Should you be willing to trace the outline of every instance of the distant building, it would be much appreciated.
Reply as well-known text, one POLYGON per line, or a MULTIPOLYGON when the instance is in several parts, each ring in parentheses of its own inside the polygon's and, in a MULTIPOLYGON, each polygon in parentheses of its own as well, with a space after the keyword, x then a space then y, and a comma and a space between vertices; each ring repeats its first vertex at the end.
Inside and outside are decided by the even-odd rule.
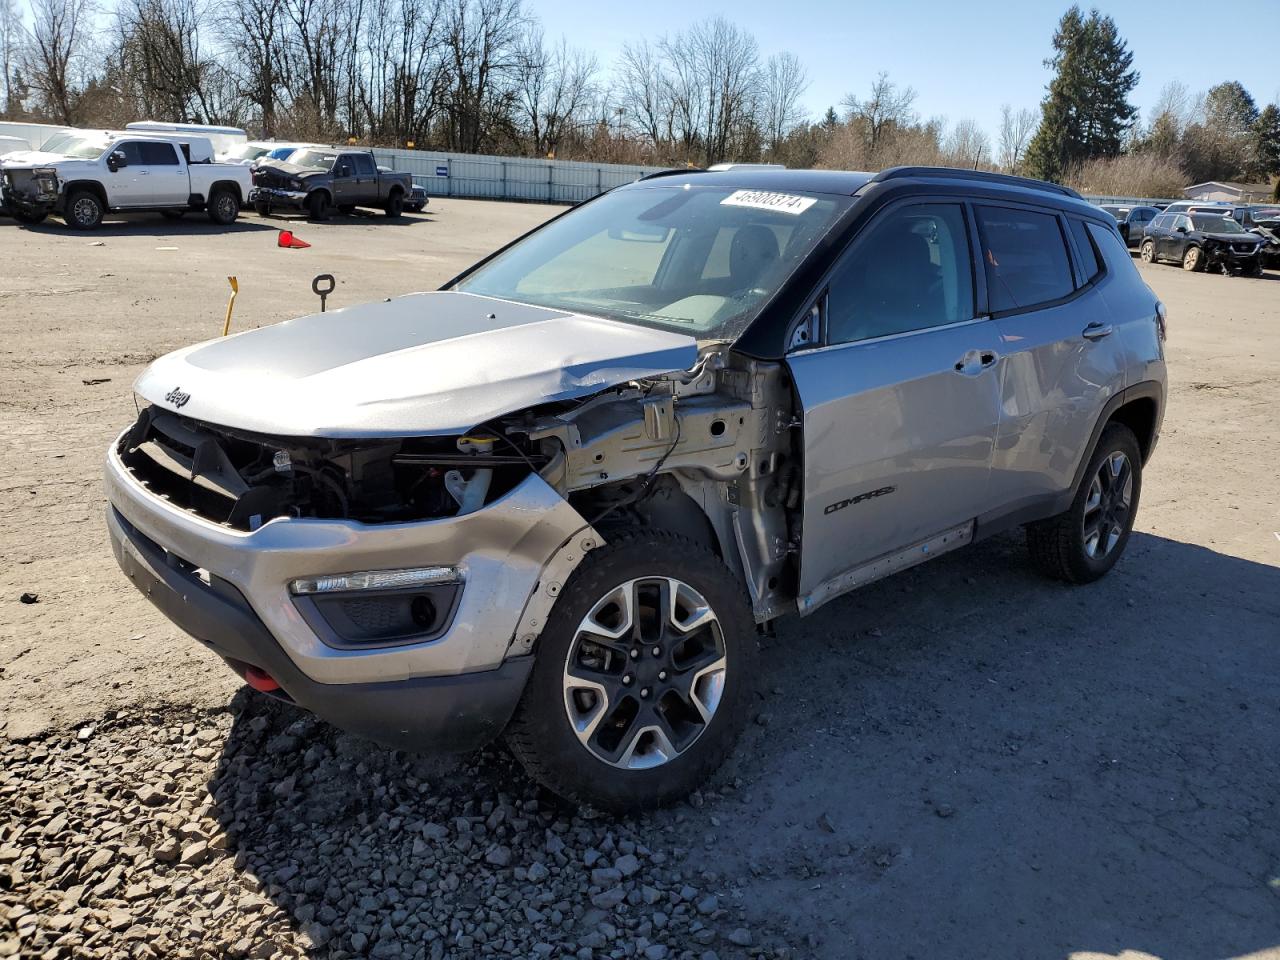
POLYGON ((1246 183, 1222 181, 1211 181, 1188 186, 1183 191, 1186 198, 1192 200, 1238 202, 1244 203, 1255 202, 1267 202, 1272 199, 1274 186, 1268 183, 1246 183))

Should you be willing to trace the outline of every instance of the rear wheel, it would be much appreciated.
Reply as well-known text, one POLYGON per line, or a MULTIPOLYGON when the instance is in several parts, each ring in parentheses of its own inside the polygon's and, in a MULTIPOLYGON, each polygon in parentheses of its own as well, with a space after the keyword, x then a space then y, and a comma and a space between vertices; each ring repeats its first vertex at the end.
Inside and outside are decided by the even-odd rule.
POLYGON ((1156 262, 1154 242, 1149 239, 1145 239, 1140 246, 1140 256, 1143 261, 1149 263, 1156 262))
POLYGON ((1027 542, 1033 563, 1044 575, 1074 583, 1086 583, 1099 579, 1115 565, 1127 545, 1139 502, 1142 476, 1141 452, 1133 432, 1122 424, 1110 423, 1104 430, 1088 464, 1080 487, 1069 509, 1060 515, 1027 526, 1027 542))
POLYGON ((240 207, 239 199, 231 190, 224 188, 217 188, 211 194, 207 206, 207 212, 210 219, 216 224, 225 226, 233 224, 239 215, 240 207))
POLYGON ((508 743, 532 777, 567 800, 619 811, 647 808, 679 799, 701 785, 732 751, 750 704, 758 648, 752 612, 741 584, 715 554, 688 539, 660 530, 622 532, 614 541, 588 555, 564 587, 541 635, 531 678, 507 732, 508 743))
POLYGON ((64 217, 69 226, 79 230, 92 230, 97 228, 101 222, 105 212, 104 205, 97 195, 88 191, 76 191, 67 198, 64 217))
POLYGON ((404 196, 401 191, 396 190, 391 193, 386 203, 385 208, 386 216, 393 219, 401 216, 403 212, 404 196))
POLYGON ((1204 266, 1204 260, 1203 253, 1200 247, 1196 246, 1191 246, 1185 251, 1182 262, 1183 269, 1190 272, 1197 272, 1202 270, 1204 266))
POLYGON ((329 215, 329 207, 327 195, 322 191, 316 191, 309 195, 306 200, 306 205, 310 219, 318 221, 322 221, 327 219, 329 215))

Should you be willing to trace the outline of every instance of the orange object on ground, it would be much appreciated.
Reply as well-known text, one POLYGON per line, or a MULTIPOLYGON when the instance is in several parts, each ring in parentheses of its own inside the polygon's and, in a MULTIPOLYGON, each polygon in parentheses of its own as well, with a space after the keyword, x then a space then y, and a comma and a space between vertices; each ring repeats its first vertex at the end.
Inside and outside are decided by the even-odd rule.
POLYGON ((300 249, 305 248, 310 248, 310 244, 294 236, 291 230, 280 230, 278 238, 278 246, 282 248, 300 249))

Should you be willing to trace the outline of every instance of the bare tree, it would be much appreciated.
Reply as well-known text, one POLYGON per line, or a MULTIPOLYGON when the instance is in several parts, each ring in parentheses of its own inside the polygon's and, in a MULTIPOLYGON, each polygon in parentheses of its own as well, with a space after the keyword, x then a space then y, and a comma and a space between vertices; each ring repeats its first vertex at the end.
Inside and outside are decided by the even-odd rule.
POLYGON ((212 18, 203 0, 120 0, 116 8, 120 45, 120 84, 126 84, 134 102, 143 115, 183 122, 212 122, 223 119, 220 76, 222 68, 202 47, 201 26, 212 18))
POLYGON ((1001 169, 1009 173, 1016 174, 1020 172, 1027 145, 1039 122, 1039 111, 1023 108, 1014 113, 1008 103, 1001 106, 1001 119, 998 144, 999 153, 998 162, 1001 169))
POLYGON ((26 36, 21 12, 15 0, 0 0, 0 116, 15 115, 19 114, 21 94, 16 85, 16 76, 24 51, 26 36))
POLYGON ((776 150, 791 131, 805 117, 798 101, 808 86, 807 73, 795 54, 786 52, 770 56, 764 67, 761 113, 761 124, 770 150, 776 150))
POLYGON ((535 155, 552 155, 562 140, 584 122, 584 116, 593 99, 593 83, 597 65, 594 56, 570 49, 563 37, 557 46, 548 49, 545 45, 541 28, 529 30, 521 41, 515 77, 518 105, 527 130, 530 148, 535 155))
POLYGON ((518 64, 518 40, 528 21, 519 0, 451 0, 445 19, 445 44, 449 84, 445 109, 448 119, 446 143, 452 149, 467 152, 479 152, 494 136, 498 118, 508 117, 516 95, 509 82, 518 64))
POLYGON ((617 105, 630 120, 630 124, 656 148, 674 138, 674 114, 671 85, 664 68, 662 51, 643 39, 637 42, 624 44, 617 68, 617 105))
POLYGON ((959 121, 946 139, 943 151, 946 162, 950 165, 970 169, 978 169, 987 165, 990 142, 987 135, 974 120, 966 118, 959 121))
POLYGON ((28 80, 46 114, 61 123, 70 125, 76 118, 76 101, 83 89, 82 76, 83 61, 91 40, 95 9, 92 0, 32 0, 33 26, 24 59, 28 80))
POLYGON ((277 110, 287 96, 285 88, 285 65, 286 25, 284 17, 284 0, 226 0, 221 12, 223 42, 229 53, 228 57, 240 94, 253 105, 264 136, 273 138, 277 133, 277 110))
POLYGON ((863 121, 869 148, 874 152, 878 148, 886 133, 894 128, 913 124, 917 118, 912 110, 917 95, 912 87, 899 87, 889 79, 887 72, 881 72, 873 83, 870 96, 863 101, 850 93, 842 102, 848 112, 849 118, 863 121))

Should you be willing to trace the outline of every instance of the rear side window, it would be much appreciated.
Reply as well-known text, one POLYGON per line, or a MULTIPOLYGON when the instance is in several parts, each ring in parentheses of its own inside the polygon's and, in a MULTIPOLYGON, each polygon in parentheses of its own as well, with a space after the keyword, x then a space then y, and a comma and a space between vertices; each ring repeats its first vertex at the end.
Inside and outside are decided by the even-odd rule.
POLYGON ((983 246, 983 258, 987 274, 990 309, 995 312, 1023 309, 1063 298, 1074 292, 1074 281, 1065 243, 1057 216, 1014 208, 978 207, 977 211, 983 246))
POLYGON ((149 166, 164 165, 178 165, 177 156, 173 146, 167 143, 147 142, 141 142, 139 145, 142 157, 142 163, 149 166))
POLYGON ((836 269, 828 290, 827 340, 831 343, 848 343, 970 320, 974 318, 972 263, 963 207, 953 204, 920 204, 897 208, 880 217, 855 243, 836 269))
POLYGON ((1108 229, 1090 221, 1086 227, 1112 277, 1127 275, 1135 280, 1140 279, 1129 251, 1115 231, 1108 229))
POLYGON ((1088 232, 1083 221, 1071 216, 1068 221, 1079 257, 1084 282, 1088 282, 1095 278, 1101 271, 1101 265, 1088 232))
POLYGON ((372 156, 365 154, 358 154, 355 158, 355 169, 358 174, 365 175, 374 175, 377 171, 372 156))

